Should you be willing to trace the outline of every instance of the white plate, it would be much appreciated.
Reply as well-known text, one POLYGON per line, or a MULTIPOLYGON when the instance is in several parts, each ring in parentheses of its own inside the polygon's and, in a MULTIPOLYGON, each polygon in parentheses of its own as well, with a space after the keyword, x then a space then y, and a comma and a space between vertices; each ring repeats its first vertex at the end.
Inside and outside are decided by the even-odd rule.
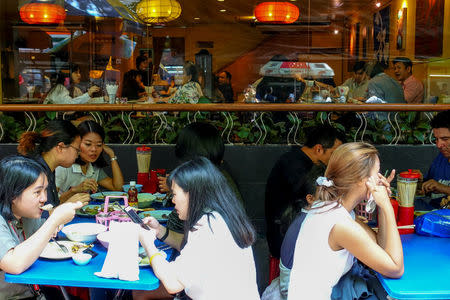
POLYGON ((104 201, 106 196, 128 196, 127 193, 118 191, 108 191, 110 192, 97 193, 93 194, 92 193, 90 197, 95 200, 102 201, 104 201))
POLYGON ((67 241, 58 241, 58 243, 65 246, 69 251, 70 252, 66 253, 54 242, 49 242, 40 255, 41 258, 51 259, 55 260, 59 260, 71 258, 74 253, 72 251, 72 246, 75 245, 79 245, 86 246, 85 244, 77 242, 67 241))

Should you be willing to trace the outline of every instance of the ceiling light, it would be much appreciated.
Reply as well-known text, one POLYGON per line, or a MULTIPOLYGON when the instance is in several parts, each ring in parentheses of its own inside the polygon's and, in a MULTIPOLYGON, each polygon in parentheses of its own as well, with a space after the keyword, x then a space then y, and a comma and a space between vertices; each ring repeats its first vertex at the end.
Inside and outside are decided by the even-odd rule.
POLYGON ((220 12, 226 12, 226 9, 221 9, 220 12))
POLYGON ((198 17, 194 17, 194 20, 200 20, 200 18, 198 17))
POLYGON ((382 3, 378 2, 375 4, 378 9, 381 5, 381 4, 382 3))
POLYGON ((254 14, 257 20, 264 23, 283 24, 290 24, 294 22, 298 19, 299 15, 299 8, 295 5, 288 2, 262 2, 255 7, 254 14))
POLYGON ((336 29, 334 31, 335 36, 336 35, 340 32, 336 29))

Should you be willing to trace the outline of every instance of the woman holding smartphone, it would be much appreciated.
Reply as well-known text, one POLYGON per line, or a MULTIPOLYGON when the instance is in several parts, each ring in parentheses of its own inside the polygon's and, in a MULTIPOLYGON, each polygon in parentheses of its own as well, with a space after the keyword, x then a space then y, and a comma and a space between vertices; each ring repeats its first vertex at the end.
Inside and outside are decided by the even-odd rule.
MULTIPOLYGON (((156 276, 160 279, 167 291, 172 294, 185 290, 187 296, 193 299, 260 299, 257 286, 255 265, 251 246, 256 238, 256 234, 243 208, 230 188, 225 178, 221 173, 208 159, 201 157, 184 163, 175 169, 168 178, 168 183, 173 194, 173 202, 181 220, 185 222, 184 242, 180 254, 174 262, 167 262, 163 254, 155 246, 154 242, 156 238, 155 231, 142 229, 140 233, 140 241, 149 256, 150 263, 156 276)), ((134 292, 134 299, 145 299, 145 292, 139 293, 134 292)), ((149 219, 144 220, 147 224, 149 219)))

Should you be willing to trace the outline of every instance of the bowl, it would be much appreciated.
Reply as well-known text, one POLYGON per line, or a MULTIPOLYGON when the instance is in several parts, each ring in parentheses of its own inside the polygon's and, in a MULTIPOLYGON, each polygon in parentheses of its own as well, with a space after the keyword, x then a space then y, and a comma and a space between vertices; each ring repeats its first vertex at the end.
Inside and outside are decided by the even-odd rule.
POLYGON ((92 255, 90 254, 84 253, 80 252, 82 253, 78 253, 72 256, 72 258, 75 263, 76 264, 81 266, 84 265, 88 264, 92 258, 92 255))
POLYGON ((138 208, 146 208, 150 207, 151 203, 156 200, 156 196, 152 194, 148 193, 139 193, 137 199, 138 197, 138 208))
MULTIPOLYGON (((130 185, 128 184, 126 184, 122 186, 123 190, 123 191, 127 193, 130 187, 130 185)), ((141 184, 136 184, 136 188, 139 194, 142 190, 143 185, 141 184)))
POLYGON ((108 248, 111 235, 111 233, 110 231, 106 231, 97 235, 97 239, 101 244, 103 246, 106 248, 108 248))
POLYGON ((95 241, 98 234, 107 230, 106 226, 101 224, 93 223, 79 223, 75 224, 68 225, 63 227, 62 231, 71 241, 87 243, 91 243, 95 241))

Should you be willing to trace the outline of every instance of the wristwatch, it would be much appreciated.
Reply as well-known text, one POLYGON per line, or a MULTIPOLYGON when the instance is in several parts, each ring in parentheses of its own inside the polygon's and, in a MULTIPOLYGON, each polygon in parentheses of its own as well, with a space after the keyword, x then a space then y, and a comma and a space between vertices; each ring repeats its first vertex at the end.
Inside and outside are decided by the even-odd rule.
POLYGON ((113 156, 115 157, 111 157, 110 161, 113 162, 111 161, 117 160, 117 156, 113 156))

